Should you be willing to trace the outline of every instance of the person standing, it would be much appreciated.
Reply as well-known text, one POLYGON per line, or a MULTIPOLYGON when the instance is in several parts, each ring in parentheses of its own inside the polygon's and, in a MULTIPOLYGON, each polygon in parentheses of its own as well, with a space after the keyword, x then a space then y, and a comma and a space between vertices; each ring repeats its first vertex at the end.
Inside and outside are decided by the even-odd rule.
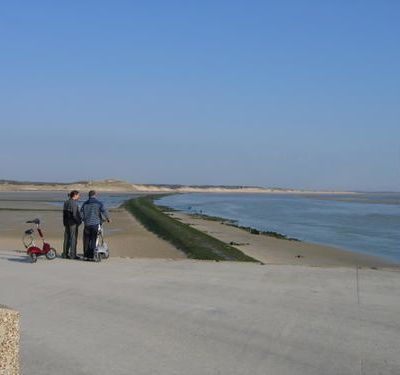
POLYGON ((76 253, 78 234, 78 230, 79 226, 82 222, 79 209, 78 202, 80 195, 77 190, 73 190, 69 195, 69 199, 64 202, 63 213, 63 222, 65 230, 64 233, 64 240, 63 247, 62 258, 79 259, 76 253))
POLYGON ((84 224, 84 233, 83 237, 84 257, 86 258, 93 259, 94 255, 94 249, 95 249, 99 225, 105 220, 110 223, 109 215, 105 208, 103 203, 96 198, 96 193, 93 189, 89 193, 89 199, 83 203, 81 210, 81 216, 83 220, 84 224))

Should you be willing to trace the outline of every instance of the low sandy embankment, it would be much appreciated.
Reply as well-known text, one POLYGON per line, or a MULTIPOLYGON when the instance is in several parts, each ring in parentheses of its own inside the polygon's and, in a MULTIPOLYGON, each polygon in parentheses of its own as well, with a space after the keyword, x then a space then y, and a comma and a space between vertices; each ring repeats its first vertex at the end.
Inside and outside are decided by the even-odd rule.
POLYGON ((197 229, 206 233, 224 242, 232 244, 246 254, 266 264, 298 265, 324 267, 347 267, 351 266, 370 267, 379 267, 392 268, 397 266, 379 258, 372 257, 328 246, 302 242, 285 240, 269 237, 265 235, 258 235, 252 234, 245 230, 227 224, 221 221, 209 220, 202 218, 179 212, 170 212, 170 216, 192 226, 197 229))
MULTIPOLYGON (((25 201, 0 200, 0 251, 25 251, 21 241, 24 231, 31 226, 25 223, 26 221, 34 218, 38 218, 42 221, 42 225, 46 239, 52 246, 56 248, 58 254, 61 255, 63 240, 62 209, 52 205, 36 201, 25 201)), ((185 255, 174 247, 145 229, 135 218, 123 209, 111 209, 110 214, 112 221, 110 224, 105 224, 105 235, 111 251, 111 256, 118 257, 147 258, 157 258, 178 259, 185 258, 185 255)), ((80 229, 78 243, 78 253, 82 253, 82 237, 83 225, 80 229)))

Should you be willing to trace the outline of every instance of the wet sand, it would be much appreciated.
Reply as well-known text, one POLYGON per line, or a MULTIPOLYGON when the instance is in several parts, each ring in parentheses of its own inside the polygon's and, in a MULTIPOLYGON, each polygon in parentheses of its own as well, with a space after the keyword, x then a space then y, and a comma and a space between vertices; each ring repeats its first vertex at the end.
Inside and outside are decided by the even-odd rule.
POLYGON ((333 247, 310 243, 284 240, 274 238, 263 235, 257 235, 251 234, 247 231, 218 221, 196 217, 180 212, 173 212, 168 214, 179 220, 224 242, 229 243, 233 242, 235 247, 239 249, 246 254, 266 264, 285 265, 297 265, 323 267, 352 267, 356 266, 374 268, 395 268, 400 266, 381 259, 340 249, 333 247))

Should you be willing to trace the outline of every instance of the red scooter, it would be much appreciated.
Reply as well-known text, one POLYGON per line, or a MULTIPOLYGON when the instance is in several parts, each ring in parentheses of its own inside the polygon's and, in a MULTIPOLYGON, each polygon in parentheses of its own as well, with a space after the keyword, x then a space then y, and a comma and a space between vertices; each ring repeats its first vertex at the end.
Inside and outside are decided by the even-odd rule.
POLYGON ((45 255, 47 259, 51 260, 56 258, 57 254, 55 249, 51 247, 49 243, 45 242, 44 236, 42 231, 40 227, 40 221, 37 217, 36 219, 25 222, 27 223, 31 223, 36 225, 36 230, 40 237, 42 241, 42 249, 35 245, 35 237, 34 232, 36 231, 32 228, 25 231, 23 238, 23 243, 26 249, 27 249, 27 253, 33 264, 37 261, 38 256, 45 255))

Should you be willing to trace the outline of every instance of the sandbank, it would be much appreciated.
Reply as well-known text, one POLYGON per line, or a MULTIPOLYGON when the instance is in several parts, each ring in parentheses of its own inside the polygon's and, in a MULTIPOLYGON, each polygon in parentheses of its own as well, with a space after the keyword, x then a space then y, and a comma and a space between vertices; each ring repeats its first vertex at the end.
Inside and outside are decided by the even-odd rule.
POLYGON ((254 235, 245 230, 226 224, 221 221, 209 220, 180 212, 174 211, 167 213, 172 217, 192 226, 224 242, 232 244, 244 253, 266 264, 295 265, 326 267, 347 267, 392 268, 400 267, 399 265, 380 258, 361 254, 329 246, 303 242, 278 239, 262 235, 254 235))

